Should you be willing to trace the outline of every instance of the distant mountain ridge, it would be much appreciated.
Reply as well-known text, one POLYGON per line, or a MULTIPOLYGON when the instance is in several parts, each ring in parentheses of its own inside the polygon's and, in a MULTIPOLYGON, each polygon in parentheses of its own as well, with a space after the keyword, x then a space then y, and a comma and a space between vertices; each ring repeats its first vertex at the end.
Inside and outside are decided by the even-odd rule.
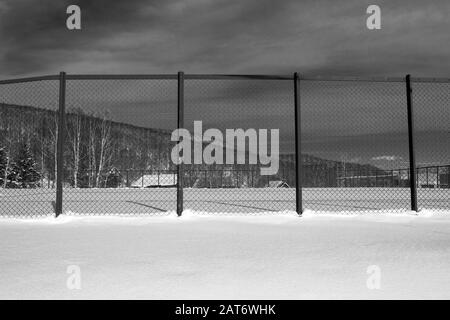
MULTIPOLYGON (((128 171, 130 181, 139 177, 143 171, 169 171, 177 169, 170 159, 171 150, 175 143, 170 140, 171 130, 141 127, 111 120, 107 112, 90 112, 79 109, 68 109, 66 115, 64 160, 65 168, 65 183, 76 187, 100 187, 106 185, 105 179, 112 169, 122 172, 128 171)), ((58 111, 29 106, 0 103, 0 147, 6 148, 9 154, 13 155, 17 151, 16 146, 23 142, 28 143, 39 170, 48 184, 53 184, 56 176, 56 145, 58 133, 58 111)), ((212 176, 204 178, 204 186, 208 185, 207 180, 218 180, 222 178, 224 170, 230 173, 231 184, 238 186, 248 184, 250 180, 253 186, 264 186, 270 180, 283 180, 291 186, 295 185, 295 154, 280 154, 279 161, 279 171, 276 176, 264 177, 259 175, 259 165, 185 165, 186 176, 190 174, 190 181, 199 181, 200 177, 204 177, 203 171, 212 169, 212 176), (218 170, 215 178, 213 170, 218 170)), ((371 165, 366 165, 322 159, 308 154, 302 154, 302 185, 307 186, 335 186, 337 179, 348 171, 376 172, 381 170, 371 165)))

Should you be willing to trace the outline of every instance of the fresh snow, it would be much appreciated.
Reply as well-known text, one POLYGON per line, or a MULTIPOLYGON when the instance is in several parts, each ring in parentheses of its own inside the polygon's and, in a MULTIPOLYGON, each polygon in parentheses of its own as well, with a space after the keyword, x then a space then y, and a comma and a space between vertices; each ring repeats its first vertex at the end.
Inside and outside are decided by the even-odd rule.
MULTIPOLYGON (((72 188, 65 188, 63 192, 63 208, 65 212, 69 211, 80 214, 114 215, 131 213, 136 214, 166 215, 166 212, 176 210, 177 193, 175 188, 84 188, 80 189, 72 188)), ((295 210, 295 188, 184 188, 184 208, 194 210, 203 210, 216 213, 225 212, 235 212, 248 213, 270 211, 275 212, 281 210, 295 210)), ((317 211, 366 211, 370 210, 401 211, 411 207, 409 188, 304 188, 302 192, 303 204, 305 208, 317 211)), ((56 196, 56 189, 0 189, 2 204, 0 208, 0 216, 18 217, 54 215, 56 196)), ((418 188, 418 204, 420 209, 450 209, 450 189, 428 189, 418 188)))
POLYGON ((0 299, 7 299, 193 299, 298 299, 309 298, 391 299, 450 298, 450 211, 427 211, 418 212, 386 213, 349 211, 337 214, 306 211, 301 218, 292 212, 269 213, 259 215, 203 214, 187 211, 179 218, 174 213, 159 217, 120 217, 63 215, 58 218, 24 219, 0 218, 0 299), (81 273, 81 289, 68 289, 66 283, 71 275, 66 270, 71 265, 79 266, 81 273), (380 269, 380 289, 369 289, 366 283, 371 274, 367 273, 368 267, 374 265, 380 269))

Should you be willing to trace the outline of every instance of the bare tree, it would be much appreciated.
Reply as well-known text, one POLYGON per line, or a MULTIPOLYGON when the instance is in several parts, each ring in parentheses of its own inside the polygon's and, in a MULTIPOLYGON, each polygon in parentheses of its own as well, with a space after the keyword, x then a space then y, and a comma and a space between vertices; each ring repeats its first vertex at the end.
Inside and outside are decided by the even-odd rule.
POLYGON ((72 158, 71 161, 73 170, 72 175, 74 183, 74 187, 77 188, 78 186, 78 175, 81 157, 81 136, 83 120, 83 110, 77 109, 68 117, 67 126, 67 133, 69 140, 72 158))
POLYGON ((54 161, 54 177, 52 183, 52 187, 55 187, 57 175, 57 161, 58 157, 57 148, 57 143, 59 131, 59 124, 58 126, 59 117, 57 112, 55 112, 52 117, 53 119, 53 125, 49 126, 49 130, 51 139, 50 142, 53 149, 54 161))
POLYGON ((87 138, 88 147, 89 187, 100 187, 100 182, 101 174, 104 170, 106 166, 110 163, 112 155, 111 122, 108 118, 108 113, 104 112, 101 117, 93 115, 88 117, 88 140, 87 138))
POLYGON ((5 150, 6 158, 6 162, 3 179, 3 188, 5 188, 7 187, 7 183, 8 175, 11 165, 11 157, 12 151, 11 153, 12 145, 12 135, 10 130, 7 130, 7 133, 5 137, 6 146, 5 150))
POLYGON ((41 120, 41 125, 39 131, 38 129, 39 135, 39 139, 38 137, 39 143, 40 152, 41 172, 41 182, 43 182, 43 178, 45 177, 45 164, 46 150, 45 127, 45 119, 44 116, 41 120))
POLYGON ((96 167, 96 141, 95 118, 91 117, 89 117, 88 142, 88 158, 89 172, 88 183, 89 187, 93 187, 93 181, 95 181, 96 167))
POLYGON ((109 161, 111 157, 111 121, 108 120, 108 113, 105 112, 102 117, 100 122, 99 139, 100 144, 99 147, 100 148, 99 153, 100 151, 98 162, 99 160, 98 167, 98 172, 96 178, 96 186, 99 187, 99 180, 102 172, 109 161))
POLYGON ((2 122, 3 131, 5 132, 2 139, 5 145, 5 150, 6 160, 5 169, 3 175, 3 188, 7 188, 7 181, 11 166, 11 160, 13 152, 14 140, 14 132, 15 128, 12 123, 13 122, 13 118, 10 114, 7 108, 5 108, 2 113, 3 114, 2 118, 2 122))

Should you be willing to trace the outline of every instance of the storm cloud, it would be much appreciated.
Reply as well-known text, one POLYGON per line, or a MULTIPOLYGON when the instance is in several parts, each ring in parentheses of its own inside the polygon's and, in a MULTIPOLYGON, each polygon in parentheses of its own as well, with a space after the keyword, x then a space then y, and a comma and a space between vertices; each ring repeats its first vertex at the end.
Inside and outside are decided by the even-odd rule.
MULTIPOLYGON (((5 78, 58 73, 148 73, 220 73, 291 74, 296 71, 305 76, 414 76, 449 77, 450 49, 450 2, 446 0, 421 1, 415 0, 382 1, 362 0, 333 1, 329 0, 130 0, 126 1, 86 0, 0 0, 0 77, 5 78), (80 5, 82 14, 82 31, 69 31, 66 27, 66 7, 71 4, 80 5), (381 6, 382 30, 367 30, 366 25, 366 9, 371 3, 381 6)), ((407 165, 407 138, 405 88, 403 83, 307 82, 301 83, 302 119, 302 151, 326 159, 356 161, 393 169, 407 165)), ((188 127, 195 120, 202 119, 205 127, 224 128, 248 127, 257 128, 280 128, 281 151, 291 153, 294 149, 293 97, 291 81, 191 81, 186 82, 185 123, 188 127)), ((113 120, 145 127, 171 129, 176 125, 176 81, 82 81, 68 81, 67 108, 80 107, 98 112, 105 109, 113 120)), ((448 155, 443 152, 449 144, 448 125, 448 84, 414 84, 414 98, 417 134, 417 163, 421 165, 449 163, 448 155)), ((11 89, 4 87, 1 98, 5 102, 51 108, 56 108, 57 85, 46 88, 41 83, 30 90, 26 85, 11 89)))
POLYGON ((297 71, 307 75, 397 76, 409 73, 419 76, 448 76, 448 65, 450 61, 450 21, 448 17, 450 6, 449 1, 376 1, 382 11, 382 29, 375 31, 366 29, 366 7, 374 1, 364 0, 333 1, 267 0, 159 0, 97 1, 45 0, 41 1, 19 0, 1 0, 0 5, 0 76, 5 77, 58 72, 62 70, 71 73, 172 73, 180 70, 193 73, 289 73, 297 71), (82 11, 82 31, 70 31, 65 28, 66 9, 69 4, 78 4, 82 11))

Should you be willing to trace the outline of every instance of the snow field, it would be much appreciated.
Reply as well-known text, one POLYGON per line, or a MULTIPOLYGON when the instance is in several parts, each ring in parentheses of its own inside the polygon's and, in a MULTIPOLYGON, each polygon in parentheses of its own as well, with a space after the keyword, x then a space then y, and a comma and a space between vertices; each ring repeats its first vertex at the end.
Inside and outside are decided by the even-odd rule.
POLYGON ((257 216, 203 216, 187 210, 180 219, 172 212, 166 216, 150 217, 61 216, 57 219, 50 217, 32 220, 0 218, 0 298, 5 299, 104 299, 273 299, 348 298, 352 299, 429 298, 450 299, 450 211, 423 211, 418 214, 407 212, 393 214, 362 211, 348 211, 343 214, 320 214, 307 210, 301 218, 293 212, 268 213, 257 216), (369 289, 366 284, 370 276, 367 271, 370 266, 378 266, 380 271, 380 289, 369 289), (69 289, 66 284, 72 274, 66 272, 71 265, 80 269, 81 289, 69 289))

